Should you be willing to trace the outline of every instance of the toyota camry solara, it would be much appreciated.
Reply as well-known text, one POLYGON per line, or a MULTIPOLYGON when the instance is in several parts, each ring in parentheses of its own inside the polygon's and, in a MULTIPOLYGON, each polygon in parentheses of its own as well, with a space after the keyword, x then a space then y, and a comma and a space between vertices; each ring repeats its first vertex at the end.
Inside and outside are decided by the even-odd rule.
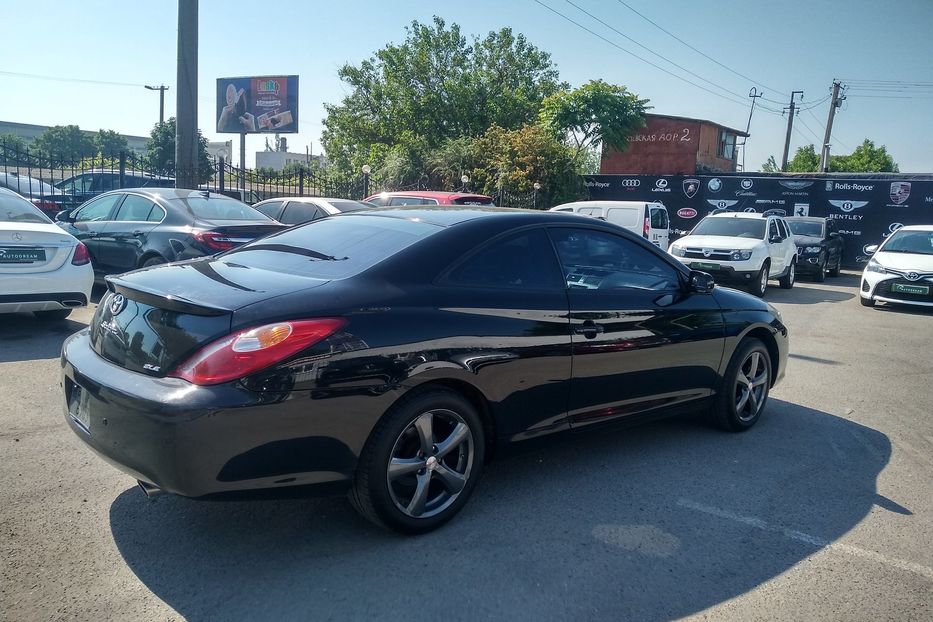
POLYGON ((221 255, 139 270, 111 278, 90 326, 66 340, 61 360, 67 425, 96 453, 136 479, 149 494, 164 492, 191 497, 212 497, 286 487, 319 492, 345 491, 361 514, 378 524, 407 533, 425 532, 444 523, 464 507, 496 445, 691 411, 704 411, 723 428, 739 432, 753 427, 765 408, 770 388, 784 375, 788 348, 787 331, 777 310, 750 295, 714 286, 710 275, 691 271, 644 240, 610 223, 570 214, 489 208, 391 208, 327 218, 268 236, 221 255))

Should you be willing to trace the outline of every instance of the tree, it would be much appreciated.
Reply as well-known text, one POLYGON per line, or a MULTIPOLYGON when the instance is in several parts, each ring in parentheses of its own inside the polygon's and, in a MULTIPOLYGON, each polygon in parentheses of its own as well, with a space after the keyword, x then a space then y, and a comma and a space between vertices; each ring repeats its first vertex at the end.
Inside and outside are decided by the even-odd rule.
POLYGON ((574 161, 579 160, 587 150, 605 144, 621 152, 627 147, 629 139, 637 130, 644 126, 648 100, 642 100, 622 86, 612 85, 600 80, 592 80, 577 89, 555 93, 544 100, 539 116, 541 124, 556 135, 565 135, 574 146, 574 161))
POLYGON ((4 134, 0 136, 0 164, 12 165, 16 165, 25 159, 26 153, 28 147, 26 141, 22 138, 13 134, 4 134))
POLYGON ((447 25, 442 18, 435 17, 430 25, 413 21, 402 44, 388 44, 359 65, 344 65, 337 73, 351 91, 339 105, 327 105, 322 141, 330 163, 345 174, 356 175, 363 164, 382 166, 372 158, 392 156, 397 165, 400 157, 414 164, 427 157, 427 152, 441 146, 446 140, 463 136, 477 137, 493 124, 510 129, 535 121, 542 100, 564 87, 549 56, 529 43, 523 36, 506 27, 469 43, 456 24, 447 25))
POLYGON ((52 126, 35 139, 35 144, 37 148, 55 158, 78 159, 95 155, 98 151, 92 136, 80 130, 79 126, 75 125, 52 126))
POLYGON ((768 159, 761 167, 761 171, 767 173, 777 173, 781 172, 780 168, 777 164, 773 155, 770 155, 768 159))
POLYGON ((117 157, 120 153, 128 151, 128 145, 127 141, 123 136, 112 130, 106 130, 100 129, 94 139, 97 151, 102 157, 117 157))
POLYGON ((788 161, 787 172, 818 172, 820 169, 820 156, 815 152, 815 148, 813 144, 809 144, 798 148, 792 160, 788 161))
POLYGON ((866 173, 879 172, 899 172, 899 167, 891 155, 887 153, 885 146, 875 147, 875 143, 867 138, 849 155, 830 156, 830 170, 841 172, 862 172, 866 173))
MULTIPOLYGON (((175 176, 175 149, 176 121, 174 117, 170 117, 165 123, 156 123, 146 144, 149 162, 153 173, 164 175, 175 176)), ((198 129, 198 177, 200 183, 205 183, 211 179, 214 173, 214 167, 207 150, 208 142, 198 129)))

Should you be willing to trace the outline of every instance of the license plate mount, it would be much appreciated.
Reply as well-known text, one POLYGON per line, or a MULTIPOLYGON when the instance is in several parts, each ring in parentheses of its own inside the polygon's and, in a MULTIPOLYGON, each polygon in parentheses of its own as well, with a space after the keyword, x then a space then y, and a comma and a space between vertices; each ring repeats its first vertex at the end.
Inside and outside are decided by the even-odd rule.
POLYGON ((691 267, 702 270, 719 270, 721 265, 713 263, 698 262, 694 262, 691 267))
POLYGON ((0 264, 8 264, 29 263, 42 262, 46 260, 46 254, 45 249, 39 249, 2 247, 0 250, 0 264))
POLYGON ((925 285, 914 285, 910 284, 894 283, 892 286, 892 291, 894 292, 911 294, 922 295, 928 295, 930 291, 930 287, 925 285))
POLYGON ((70 393, 68 404, 68 412, 72 419, 90 435, 90 421, 87 394, 80 385, 75 384, 70 393))

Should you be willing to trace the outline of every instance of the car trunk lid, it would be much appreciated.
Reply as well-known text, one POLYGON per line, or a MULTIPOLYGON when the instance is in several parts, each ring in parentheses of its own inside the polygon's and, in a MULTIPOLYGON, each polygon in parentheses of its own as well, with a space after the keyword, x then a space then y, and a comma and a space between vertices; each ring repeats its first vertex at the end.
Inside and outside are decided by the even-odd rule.
POLYGON ((72 237, 55 226, 36 223, 7 223, 0 231, 0 274, 22 274, 48 272, 59 269, 71 256, 76 242, 72 237))

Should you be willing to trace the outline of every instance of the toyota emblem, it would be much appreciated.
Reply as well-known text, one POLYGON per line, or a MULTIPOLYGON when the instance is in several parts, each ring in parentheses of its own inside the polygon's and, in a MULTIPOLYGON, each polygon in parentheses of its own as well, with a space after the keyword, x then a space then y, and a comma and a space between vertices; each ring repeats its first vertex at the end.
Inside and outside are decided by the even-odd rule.
POLYGON ((116 294, 111 301, 109 307, 112 316, 115 316, 122 312, 126 306, 126 301, 125 297, 121 294, 116 294))
POLYGON ((913 272, 909 272, 905 275, 908 281, 917 281, 920 277, 919 273, 913 272))

